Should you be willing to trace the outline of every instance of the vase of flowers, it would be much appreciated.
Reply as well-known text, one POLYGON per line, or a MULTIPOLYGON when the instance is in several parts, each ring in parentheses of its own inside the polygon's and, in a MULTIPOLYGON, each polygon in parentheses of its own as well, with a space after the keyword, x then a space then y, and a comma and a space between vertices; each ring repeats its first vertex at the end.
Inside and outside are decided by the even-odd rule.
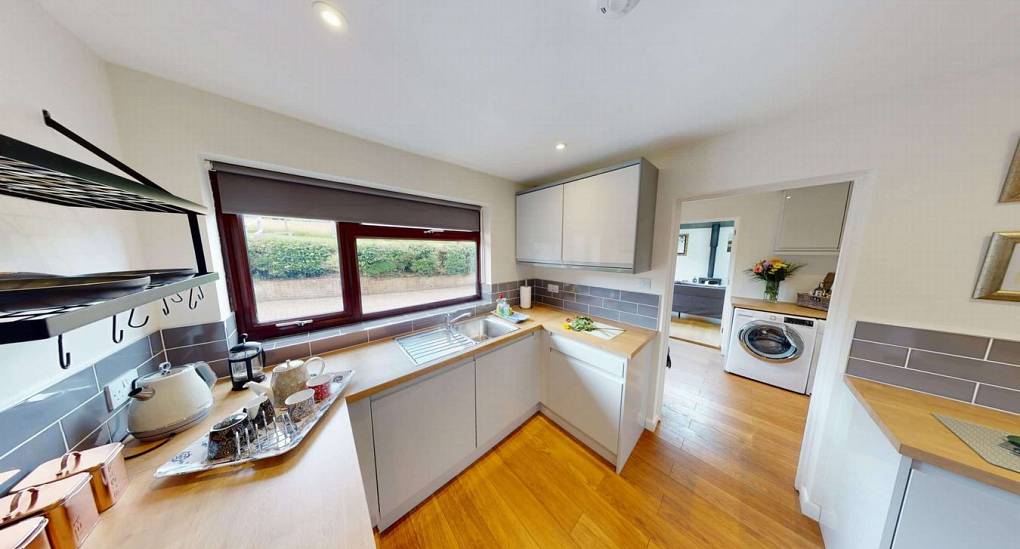
POLYGON ((778 258, 762 259, 755 263, 751 268, 746 271, 752 276, 765 282, 764 294, 764 300, 773 303, 778 301, 778 296, 780 283, 788 277, 792 275, 804 265, 788 263, 778 258))

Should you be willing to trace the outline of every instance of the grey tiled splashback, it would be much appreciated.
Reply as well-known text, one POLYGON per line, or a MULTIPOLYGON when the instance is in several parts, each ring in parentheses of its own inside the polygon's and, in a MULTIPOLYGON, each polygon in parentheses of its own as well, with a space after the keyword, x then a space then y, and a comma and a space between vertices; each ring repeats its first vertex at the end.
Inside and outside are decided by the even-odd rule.
POLYGON ((538 279, 528 279, 529 284, 533 287, 533 300, 567 310, 650 329, 658 329, 660 296, 652 294, 538 279), (556 285, 557 291, 552 291, 548 285, 556 285))
POLYGON ((847 367, 847 374, 1015 413, 1020 413, 1020 341, 1014 341, 865 322, 857 322, 847 367))
POLYGON ((71 450, 86 449, 122 439, 126 436, 126 405, 109 412, 102 390, 107 384, 131 369, 139 376, 156 371, 159 363, 166 360, 159 331, 132 343, 63 380, 56 383, 16 405, 0 412, 0 471, 18 469, 22 472, 0 486, 0 496, 39 464, 71 450))

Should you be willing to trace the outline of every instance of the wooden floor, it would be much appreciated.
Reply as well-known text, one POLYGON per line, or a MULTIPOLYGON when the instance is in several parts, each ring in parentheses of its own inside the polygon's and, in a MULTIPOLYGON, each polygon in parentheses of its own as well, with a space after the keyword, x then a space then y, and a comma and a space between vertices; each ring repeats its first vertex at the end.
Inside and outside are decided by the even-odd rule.
POLYGON ((680 318, 672 317, 670 325, 670 338, 711 347, 716 349, 720 349, 721 339, 720 324, 697 318, 689 317, 680 318))
POLYGON ((645 432, 621 476, 616 475, 607 463, 590 453, 544 417, 538 415, 377 539, 380 547, 456 548, 460 547, 591 548, 822 547, 817 524, 801 515, 792 486, 808 398, 724 373, 718 350, 672 341, 673 368, 667 373, 664 419, 655 433, 645 432))

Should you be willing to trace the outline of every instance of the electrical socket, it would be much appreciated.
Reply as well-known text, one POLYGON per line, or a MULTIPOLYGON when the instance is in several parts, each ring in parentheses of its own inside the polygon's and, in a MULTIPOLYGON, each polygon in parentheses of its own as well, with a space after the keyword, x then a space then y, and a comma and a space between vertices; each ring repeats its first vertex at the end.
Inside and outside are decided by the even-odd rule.
POLYGON ((551 293, 558 293, 559 291, 559 286, 555 284, 547 284, 547 290, 551 293))
POLYGON ((137 376, 137 372, 133 369, 126 372, 114 380, 104 387, 104 393, 106 400, 108 411, 114 411, 125 402, 128 400, 130 392, 132 388, 132 383, 137 376))

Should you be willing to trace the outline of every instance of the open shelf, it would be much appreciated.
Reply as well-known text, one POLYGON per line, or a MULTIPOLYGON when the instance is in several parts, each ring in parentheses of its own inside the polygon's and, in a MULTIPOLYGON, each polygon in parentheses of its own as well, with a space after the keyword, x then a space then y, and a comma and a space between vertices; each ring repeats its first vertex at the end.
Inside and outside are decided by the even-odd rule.
POLYGON ((65 206, 76 207, 185 214, 205 214, 208 210, 204 206, 182 199, 158 187, 137 182, 48 151, 0 134, 0 194, 65 206))
MULTIPOLYGON (((0 344, 4 344, 46 339, 149 303, 218 280, 218 273, 196 274, 189 278, 161 284, 151 284, 143 290, 112 299, 67 307, 54 307, 30 310, 0 312, 0 344)), ((189 297, 183 295, 185 302, 189 297)))

